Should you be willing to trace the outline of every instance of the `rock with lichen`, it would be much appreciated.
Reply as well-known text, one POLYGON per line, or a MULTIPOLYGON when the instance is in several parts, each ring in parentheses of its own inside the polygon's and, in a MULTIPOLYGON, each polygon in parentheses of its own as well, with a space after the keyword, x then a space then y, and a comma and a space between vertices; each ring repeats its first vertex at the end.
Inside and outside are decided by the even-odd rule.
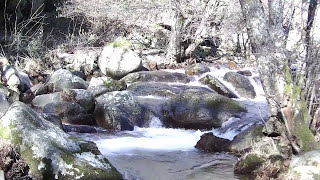
POLYGON ((133 130, 135 126, 142 127, 146 127, 151 116, 151 112, 143 106, 138 103, 134 94, 128 91, 116 91, 112 92, 106 93, 96 98, 96 104, 94 114, 95 119, 98 125, 106 129, 125 130, 133 130))
POLYGON ((23 158, 30 168, 30 172, 29 175, 34 179, 122 179, 121 175, 108 161, 99 151, 94 143, 74 138, 63 131, 50 122, 41 117, 40 115, 25 104, 20 102, 14 102, 5 115, 0 119, 0 138, 1 138, 9 142, 18 148, 22 158, 23 158))

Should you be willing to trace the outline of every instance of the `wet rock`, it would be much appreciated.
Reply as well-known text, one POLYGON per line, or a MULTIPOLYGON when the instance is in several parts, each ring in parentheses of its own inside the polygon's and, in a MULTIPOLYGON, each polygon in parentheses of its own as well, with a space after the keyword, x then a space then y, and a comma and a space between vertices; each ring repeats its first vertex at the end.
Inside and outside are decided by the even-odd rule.
POLYGON ((252 147, 253 144, 259 141, 261 141, 264 136, 262 132, 263 126, 264 125, 259 125, 257 126, 253 126, 237 135, 232 141, 230 146, 230 150, 233 152, 245 152, 249 151, 252 147))
POLYGON ((123 179, 120 174, 99 151, 94 143, 88 142, 74 138, 63 131, 50 122, 45 120, 36 112, 26 105, 20 102, 15 102, 9 109, 5 116, 2 117, 0 121, 0 137, 12 143, 18 149, 21 156, 29 166, 30 169, 29 174, 35 179, 92 179, 94 176, 94 179, 123 179))
POLYGON ((194 90, 188 90, 184 92, 173 98, 169 101, 163 106, 163 112, 165 119, 166 124, 171 125, 174 127, 193 129, 206 129, 217 128, 221 127, 223 123, 231 117, 239 117, 242 112, 246 112, 246 109, 237 102, 233 100, 218 94, 194 90))
POLYGON ((42 109, 46 106, 45 105, 52 103, 56 103, 61 102, 63 101, 61 97, 61 92, 55 92, 57 93, 45 94, 36 96, 32 101, 32 106, 36 108, 42 109))
POLYGON ((190 82, 190 78, 184 74, 180 73, 174 73, 163 71, 140 71, 142 72, 138 72, 132 73, 128 75, 121 79, 121 81, 125 81, 128 84, 136 82, 162 82, 177 83, 175 82, 182 83, 186 83, 190 82))
POLYGON ((252 72, 248 70, 244 70, 242 71, 237 71, 237 73, 245 76, 252 76, 252 72))
POLYGON ((181 85, 172 84, 157 82, 138 82, 131 84, 128 88, 128 90, 132 91, 138 95, 141 96, 146 96, 148 95, 153 96, 172 97, 176 96, 182 92, 187 90, 192 89, 205 92, 210 92, 214 93, 214 91, 204 87, 195 86, 181 85))
POLYGON ((123 130, 133 130, 134 126, 144 127, 148 122, 150 116, 150 112, 145 109, 145 108, 138 104, 133 94, 127 91, 117 91, 119 92, 106 93, 96 98, 96 105, 94 115, 98 125, 101 127, 108 129, 123 130))
POLYGON ((236 95, 222 83, 216 78, 214 76, 208 75, 199 80, 201 81, 200 82, 208 86, 219 94, 230 98, 238 98, 238 96, 236 95))
POLYGON ((104 131, 103 131, 95 127, 86 125, 69 125, 65 124, 64 123, 63 128, 66 132, 70 132, 85 133, 95 133, 106 132, 104 131))
POLYGON ((83 107, 76 103, 72 102, 58 102, 56 103, 52 103, 48 104, 43 108, 43 112, 46 113, 53 113, 58 115, 61 119, 62 123, 68 124, 81 125, 94 125, 96 124, 92 116, 88 114, 87 113, 87 112, 83 107))
POLYGON ((19 153, 17 147, 16 149, 13 145, 6 141, 0 138, 0 170, 3 173, 2 176, 0 171, 0 179, 20 179, 29 180, 33 179, 29 176, 29 169, 30 169, 26 162, 25 162, 19 153))
POLYGON ((242 75, 235 72, 227 72, 224 77, 223 79, 226 81, 231 83, 235 88, 238 93, 242 96, 248 98, 254 98, 256 97, 256 93, 254 88, 250 81, 247 77, 242 75))
POLYGON ((108 77, 100 77, 96 78, 92 78, 89 85, 88 90, 88 91, 92 93, 94 97, 96 97, 107 92, 118 91, 125 90, 126 88, 127 87, 125 82, 121 81, 113 80, 112 78, 108 77))
POLYGON ((118 43, 114 43, 104 47, 104 48, 99 57, 98 61, 98 65, 101 71, 104 75, 108 75, 115 79, 119 79, 123 77, 132 72, 139 70, 142 66, 142 61, 140 57, 133 51, 128 48, 129 47, 122 46, 118 43))
POLYGON ((86 81, 85 81, 81 78, 72 74, 70 71, 62 69, 59 70, 54 72, 48 79, 45 84, 48 88, 50 93, 51 92, 59 92, 64 90, 65 89, 87 89, 88 85, 86 81))
POLYGON ((185 74, 188 75, 199 75, 203 74, 207 72, 210 72, 210 70, 206 65, 202 64, 195 64, 190 66, 185 70, 185 74))
POLYGON ((230 151, 230 145, 231 141, 230 140, 217 137, 211 133, 205 133, 205 134, 201 136, 201 138, 197 143, 195 147, 196 148, 203 151, 208 152, 226 152, 230 151))
POLYGON ((7 100, 6 96, 0 92, 0 118, 5 114, 8 109, 10 105, 7 100))

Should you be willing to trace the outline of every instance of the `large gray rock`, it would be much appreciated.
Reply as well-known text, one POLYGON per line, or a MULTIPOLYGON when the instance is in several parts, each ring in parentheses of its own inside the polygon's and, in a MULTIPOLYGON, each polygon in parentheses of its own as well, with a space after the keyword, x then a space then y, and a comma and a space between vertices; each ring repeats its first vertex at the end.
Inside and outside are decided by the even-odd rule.
POLYGON ((118 91, 125 90, 126 88, 127 87, 125 82, 123 81, 119 81, 111 79, 113 78, 107 77, 99 77, 97 78, 92 78, 89 85, 88 90, 88 91, 92 93, 94 97, 98 96, 107 92, 118 91))
POLYGON ((162 82, 177 83, 175 82, 182 83, 186 83, 190 82, 190 78, 184 74, 180 73, 174 73, 163 71, 140 71, 142 72, 138 72, 132 73, 128 75, 121 79, 121 80, 126 82, 127 84, 137 82, 162 82))
POLYGON ((248 98, 254 98, 256 97, 256 93, 254 88, 249 79, 245 76, 235 72, 227 72, 224 77, 223 79, 228 82, 232 84, 235 88, 238 93, 242 96, 248 98))
POLYGON ((96 105, 94 114, 96 121, 99 126, 107 129, 126 130, 133 130, 134 126, 144 127, 148 124, 148 120, 150 120, 150 112, 148 111, 142 106, 138 104, 133 94, 127 91, 120 91, 116 92, 106 93, 96 98, 96 105))
POLYGON ((62 123, 68 124, 81 125, 94 125, 96 124, 92 116, 88 114, 87 113, 87 112, 83 107, 76 103, 72 102, 59 102, 55 103, 51 103, 44 106, 43 111, 45 113, 50 113, 57 114, 61 119, 62 123))
POLYGON ((173 97, 179 94, 184 91, 191 89, 207 92, 215 92, 210 89, 205 87, 193 86, 184 85, 180 84, 172 84, 157 82, 138 82, 131 84, 128 88, 128 90, 132 91, 138 95, 141 96, 146 96, 148 95, 153 96, 172 97, 173 97))
POLYGON ((208 75, 200 79, 200 82, 208 86, 219 94, 230 98, 238 98, 238 96, 236 95, 228 88, 216 78, 214 76, 208 75))
POLYGON ((57 93, 45 94, 36 96, 32 101, 32 106, 36 108, 42 109, 46 106, 45 105, 52 103, 56 103, 61 102, 63 101, 61 97, 61 92, 55 92, 57 93))
POLYGON ((217 128, 221 127, 223 123, 231 117, 239 117, 241 112, 246 112, 246 109, 237 102, 233 100, 218 94, 194 90, 188 90, 184 92, 173 98, 169 101, 163 106, 163 110, 165 118, 165 123, 174 127, 193 129, 206 129, 217 128))
POLYGON ((5 95, 4 94, 0 92, 0 118, 5 114, 9 107, 10 106, 5 95))
POLYGON ((199 75, 203 74, 207 72, 210 72, 210 70, 206 65, 202 64, 194 64, 190 66, 185 70, 185 74, 188 75, 199 75))
POLYGON ((100 69, 103 74, 108 75, 116 79, 119 79, 134 71, 135 71, 139 70, 142 66, 142 61, 140 57, 134 52, 127 47, 123 47, 116 45, 118 44, 113 43, 105 47, 104 48, 99 57, 98 61, 98 65, 100 69))
POLYGON ((5 140, 11 143, 19 149, 19 152, 30 168, 29 174, 35 179, 81 179, 85 180, 90 179, 122 179, 122 176, 118 172, 99 151, 95 144, 91 142, 87 142, 79 139, 74 138, 63 131, 50 122, 45 120, 36 112, 26 105, 20 102, 15 102, 9 109, 5 116, 2 117, 0 121, 0 137, 5 140))
POLYGON ((47 86, 48 86, 50 92, 58 92, 62 91, 66 89, 87 89, 88 85, 86 81, 85 81, 81 78, 72 74, 70 71, 62 69, 59 70, 54 72, 48 79, 45 84, 47 86))

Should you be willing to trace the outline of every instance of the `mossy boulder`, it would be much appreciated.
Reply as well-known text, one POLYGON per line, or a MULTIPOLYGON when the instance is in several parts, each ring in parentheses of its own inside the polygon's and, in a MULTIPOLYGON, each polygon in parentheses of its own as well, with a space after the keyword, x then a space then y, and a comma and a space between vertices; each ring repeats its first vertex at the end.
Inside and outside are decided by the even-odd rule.
POLYGON ((43 119, 40 115, 25 104, 20 102, 14 102, 5 115, 0 119, 0 137, 5 140, 11 143, 18 148, 22 158, 23 158, 30 168, 30 176, 34 179, 118 179, 122 179, 121 175, 108 161, 105 157, 100 154, 95 144, 77 139, 73 138, 57 127, 52 123, 43 119))
POLYGON ((216 78, 214 76, 208 75, 200 79, 200 82, 208 86, 219 94, 230 98, 237 98, 239 97, 235 94, 228 88, 216 78))
POLYGON ((254 171, 258 169, 266 160, 264 157, 254 153, 249 153, 239 159, 239 161, 235 164, 234 168, 234 172, 238 174, 254 174, 254 171))
POLYGON ((106 93, 96 98, 96 105, 94 113, 95 118, 98 125, 106 129, 125 130, 133 130, 134 126, 143 127, 148 124, 147 120, 150 120, 150 112, 145 108, 139 104, 132 93, 127 91, 118 91, 116 92, 112 92, 106 93))
POLYGON ((117 91, 121 91, 126 89, 127 87, 126 83, 123 81, 118 81, 113 79, 109 77, 99 77, 97 78, 92 78, 89 85, 88 90, 88 91, 92 93, 94 97, 96 97, 103 94, 107 92, 117 91))
POLYGON ((187 83, 191 81, 189 77, 187 75, 180 73, 173 73, 165 71, 140 71, 142 72, 137 72, 129 74, 120 80, 126 82, 127 84, 137 82, 162 82, 177 83, 175 82, 182 83, 187 83))
POLYGON ((254 98, 256 97, 256 93, 254 88, 249 79, 245 76, 235 72, 228 72, 224 75, 223 79, 228 82, 231 83, 239 94, 240 95, 246 98, 254 98))
POLYGON ((210 72, 210 70, 206 65, 202 64, 194 64, 186 68, 185 73, 187 75, 199 75, 203 74, 207 72, 210 72))
POLYGON ((197 90, 187 90, 165 103, 163 107, 163 112, 166 125, 180 128, 197 129, 205 129, 218 128, 231 117, 240 117, 241 113, 247 110, 237 102, 229 98, 223 96, 216 93, 205 92, 197 90))

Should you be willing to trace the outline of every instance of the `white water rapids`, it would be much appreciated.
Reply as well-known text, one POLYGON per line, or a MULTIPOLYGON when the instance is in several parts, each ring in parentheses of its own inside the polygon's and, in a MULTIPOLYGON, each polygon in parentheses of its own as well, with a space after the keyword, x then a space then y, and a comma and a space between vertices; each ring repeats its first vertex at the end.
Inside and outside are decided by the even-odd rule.
MULTIPOLYGON (((217 136, 231 140, 238 134, 253 125, 258 124, 263 124, 269 115, 268 107, 263 90, 259 81, 257 72, 252 74, 249 78, 256 91, 257 96, 253 99, 239 98, 235 100, 247 107, 248 113, 240 119, 236 118, 232 118, 224 124, 221 128, 208 131, 177 129, 163 128, 160 120, 156 116, 152 120, 149 128, 143 128, 135 127, 134 131, 128 131, 118 132, 114 134, 76 134, 85 139, 93 141, 97 144, 99 149, 120 172, 128 179, 154 180, 155 179, 163 180, 190 179, 221 179, 225 180, 240 179, 244 179, 234 175, 232 165, 237 158, 226 154, 208 154, 200 152, 194 148, 201 135, 207 132, 212 132, 217 136)), ((231 90, 240 97, 231 84, 223 80, 224 73, 231 70, 223 69, 213 69, 212 67, 211 72, 203 74, 201 77, 193 77, 194 80, 187 85, 193 86, 204 86, 197 81, 208 74, 215 76, 217 78, 231 90)), ((160 98, 156 97, 149 96, 145 98, 160 98)))

